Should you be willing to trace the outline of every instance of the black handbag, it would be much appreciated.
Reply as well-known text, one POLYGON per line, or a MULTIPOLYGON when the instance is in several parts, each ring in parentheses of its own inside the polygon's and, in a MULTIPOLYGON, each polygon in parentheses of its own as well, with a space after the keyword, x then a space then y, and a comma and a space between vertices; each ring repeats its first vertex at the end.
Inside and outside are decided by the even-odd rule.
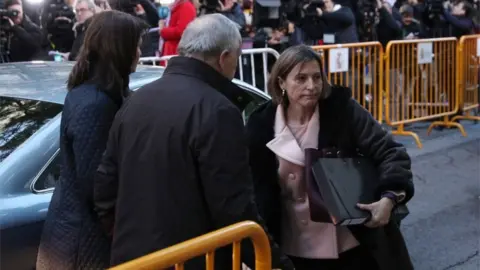
MULTIPOLYGON (((334 149, 324 150, 320 151, 316 149, 306 149, 306 176, 308 192, 310 203, 310 213, 312 221, 321 222, 330 222, 336 225, 356 225, 366 223, 370 217, 370 212, 357 208, 356 203, 370 204, 380 199, 375 193, 376 186, 378 182, 378 172, 376 167, 371 160, 357 153, 351 155, 343 153, 334 149)), ((392 216, 397 222, 406 217, 409 213, 408 208, 404 205, 399 205, 394 210, 392 216)))

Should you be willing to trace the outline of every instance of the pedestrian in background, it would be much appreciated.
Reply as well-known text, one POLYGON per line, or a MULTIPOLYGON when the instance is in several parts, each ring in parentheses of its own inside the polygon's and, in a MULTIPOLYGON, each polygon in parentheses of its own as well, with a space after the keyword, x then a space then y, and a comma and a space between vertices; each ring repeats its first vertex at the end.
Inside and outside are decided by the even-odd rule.
POLYGON ((103 11, 97 6, 93 0, 78 0, 75 5, 75 11, 77 20, 74 26, 75 36, 75 40, 73 44, 70 52, 67 57, 69 61, 75 61, 76 58, 83 43, 85 37, 85 33, 88 26, 91 21, 91 17, 97 13, 103 11))
POLYGON ((175 0, 169 7, 170 11, 167 18, 163 20, 159 20, 158 24, 160 37, 159 48, 159 56, 177 55, 177 48, 183 33, 188 24, 194 20, 196 16, 197 12, 196 8, 192 0, 175 0))
POLYGON ((60 129, 60 154, 62 161, 61 177, 55 187, 44 226, 37 261, 37 269, 42 270, 60 269, 65 270, 88 269, 105 269, 109 266, 110 241, 103 231, 93 208, 93 177, 105 148, 111 123, 129 91, 129 74, 135 71, 140 52, 141 37, 147 26, 140 20, 125 13, 114 11, 106 11, 94 17, 86 33, 84 43, 77 60, 68 80, 68 93, 65 100, 60 129))

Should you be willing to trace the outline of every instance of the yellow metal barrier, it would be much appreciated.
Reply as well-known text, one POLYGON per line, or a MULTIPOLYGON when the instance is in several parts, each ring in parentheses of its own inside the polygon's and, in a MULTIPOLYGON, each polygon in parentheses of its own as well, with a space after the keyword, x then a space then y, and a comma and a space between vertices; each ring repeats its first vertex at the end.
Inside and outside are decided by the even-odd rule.
POLYGON ((382 110, 383 90, 383 46, 378 42, 367 42, 363 43, 358 43, 330 45, 312 46, 312 48, 319 53, 322 58, 323 66, 326 71, 330 83, 337 84, 350 87, 354 98, 366 109, 372 114, 377 121, 382 122, 383 114, 382 110))
POLYGON ((185 261, 201 255, 206 254, 206 269, 210 270, 214 269, 214 261, 215 249, 228 245, 233 243, 233 270, 240 270, 241 265, 240 250, 240 241, 246 238, 250 238, 253 243, 255 251, 255 269, 260 270, 271 270, 271 252, 268 238, 262 227, 251 221, 244 221, 198 237, 178 244, 109 269, 112 270, 155 270, 168 268, 174 266, 176 270, 183 270, 185 261))
POLYGON ((462 135, 466 136, 463 126, 449 120, 449 116, 453 115, 459 110, 458 93, 455 81, 456 77, 455 66, 457 55, 457 38, 439 38, 434 39, 392 41, 388 43, 385 54, 386 93, 385 110, 386 123, 395 128, 391 133, 397 135, 412 136, 415 140, 418 147, 422 149, 422 144, 417 134, 404 129, 405 124, 420 122, 428 120, 435 120, 428 129, 428 133, 436 126, 456 127, 461 131, 462 135))
POLYGON ((459 93, 459 100, 460 108, 464 114, 456 116, 451 121, 462 120, 475 120, 480 121, 480 117, 476 116, 470 115, 470 111, 479 107, 479 95, 480 83, 479 79, 480 65, 480 48, 476 47, 480 45, 480 35, 470 35, 461 37, 458 46, 457 85, 457 90, 459 93))

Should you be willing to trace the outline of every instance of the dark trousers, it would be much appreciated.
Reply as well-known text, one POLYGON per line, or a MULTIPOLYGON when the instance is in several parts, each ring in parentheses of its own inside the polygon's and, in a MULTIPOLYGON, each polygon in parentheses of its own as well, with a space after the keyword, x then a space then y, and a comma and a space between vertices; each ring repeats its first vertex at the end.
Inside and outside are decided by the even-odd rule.
POLYGON ((341 253, 338 259, 312 259, 302 258, 290 256, 296 270, 379 270, 378 266, 374 258, 370 254, 370 253, 361 247, 356 247, 356 248, 349 250, 345 252, 341 253))

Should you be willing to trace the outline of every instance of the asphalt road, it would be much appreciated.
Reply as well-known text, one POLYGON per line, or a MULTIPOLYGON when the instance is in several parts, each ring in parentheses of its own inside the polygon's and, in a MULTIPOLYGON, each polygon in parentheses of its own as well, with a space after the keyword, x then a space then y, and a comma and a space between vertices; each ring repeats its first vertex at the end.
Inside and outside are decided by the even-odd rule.
POLYGON ((402 230, 408 246, 415 268, 419 270, 480 270, 480 257, 479 253, 480 245, 480 124, 476 125, 466 124, 467 138, 462 137, 457 130, 445 130, 441 132, 437 131, 429 137, 422 133, 423 127, 418 131, 423 139, 424 148, 419 150, 410 138, 399 138, 407 146, 413 161, 412 169, 416 188, 416 193, 409 205, 411 213, 402 224, 402 230))

